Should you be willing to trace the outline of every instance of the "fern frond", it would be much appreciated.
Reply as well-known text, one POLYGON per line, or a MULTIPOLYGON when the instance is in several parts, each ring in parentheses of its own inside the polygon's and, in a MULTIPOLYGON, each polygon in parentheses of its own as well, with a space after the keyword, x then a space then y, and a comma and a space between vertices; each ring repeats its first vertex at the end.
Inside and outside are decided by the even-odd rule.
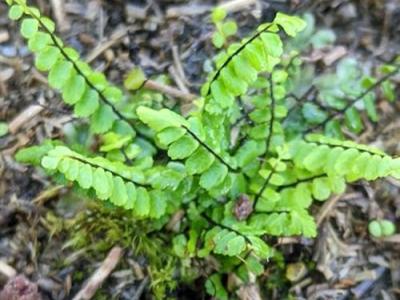
POLYGON ((140 120, 146 124, 156 132, 156 137, 163 147, 168 149, 167 155, 174 160, 184 160, 189 174, 200 174, 200 186, 207 190, 211 190, 230 181, 228 177, 228 171, 235 171, 234 164, 226 162, 229 157, 223 157, 208 146, 201 136, 200 124, 197 122, 191 122, 171 111, 166 109, 158 111, 145 107, 138 107, 137 114, 140 120))
POLYGON ((212 75, 210 81, 202 87, 203 95, 206 99, 205 108, 209 113, 222 115, 227 114, 227 110, 231 109, 235 98, 246 93, 250 85, 256 81, 260 72, 271 72, 273 68, 280 60, 279 58, 283 51, 282 42, 277 32, 279 29, 278 25, 282 26, 289 35, 294 35, 305 27, 305 22, 299 18, 278 13, 273 22, 268 24, 263 24, 258 28, 258 32, 249 39, 245 39, 239 44, 232 45, 228 48, 227 52, 219 55, 216 62, 218 70, 212 75))
POLYGON ((162 192, 156 189, 149 189, 150 185, 146 181, 142 170, 135 167, 130 167, 118 162, 111 162, 102 157, 96 157, 92 158, 84 156, 69 149, 63 146, 57 146, 46 154, 42 159, 41 166, 47 170, 57 172, 63 174, 68 181, 75 182, 84 190, 93 190, 98 198, 102 200, 107 200, 116 205, 133 211, 134 215, 141 217, 153 217, 157 218, 165 214, 168 199, 168 192, 162 192))
POLYGON ((394 175, 400 166, 400 160, 391 158, 390 156, 375 148, 357 144, 350 141, 342 141, 324 137, 322 136, 314 135, 308 137, 307 141, 295 141, 291 143, 291 149, 292 157, 296 167, 304 169, 314 173, 324 173, 331 177, 336 175, 345 176, 346 180, 352 182, 363 178, 369 180, 375 180, 378 178, 394 175))
POLYGON ((22 19, 21 24, 21 34, 28 42, 28 47, 35 55, 35 65, 39 71, 48 72, 48 77, 49 85, 60 92, 65 103, 74 107, 74 112, 77 117, 91 117, 91 130, 95 133, 103 133, 110 130, 117 121, 129 124, 129 120, 117 109, 116 105, 122 101, 123 94, 121 90, 108 82, 102 74, 92 70, 90 66, 84 62, 80 60, 79 55, 75 50, 64 45, 62 41, 54 34, 55 27, 54 23, 49 19, 40 15, 40 13, 35 7, 29 6, 22 0, 11 0, 7 2, 10 6, 9 17, 14 20, 22 19))

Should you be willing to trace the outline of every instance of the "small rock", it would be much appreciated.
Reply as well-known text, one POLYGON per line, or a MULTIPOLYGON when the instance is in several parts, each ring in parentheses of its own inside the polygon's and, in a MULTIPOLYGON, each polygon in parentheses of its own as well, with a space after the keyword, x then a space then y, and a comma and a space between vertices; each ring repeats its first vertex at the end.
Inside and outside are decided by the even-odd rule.
POLYGON ((338 12, 338 14, 341 20, 344 21, 349 21, 354 19, 357 18, 357 10, 354 4, 352 3, 348 3, 339 7, 338 12))
POLYGON ((4 288, 0 293, 0 300, 43 300, 38 290, 37 285, 31 282, 25 277, 22 275, 13 278, 8 281, 4 288))

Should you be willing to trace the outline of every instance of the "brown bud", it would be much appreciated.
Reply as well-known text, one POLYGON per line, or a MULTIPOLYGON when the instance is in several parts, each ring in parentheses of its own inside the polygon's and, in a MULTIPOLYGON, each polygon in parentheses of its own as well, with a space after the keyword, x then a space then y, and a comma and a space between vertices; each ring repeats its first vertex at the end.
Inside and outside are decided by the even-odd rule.
POLYGON ((235 217, 240 221, 247 219, 250 214, 252 213, 253 209, 252 203, 250 201, 248 196, 244 194, 240 195, 235 204, 234 211, 235 217))

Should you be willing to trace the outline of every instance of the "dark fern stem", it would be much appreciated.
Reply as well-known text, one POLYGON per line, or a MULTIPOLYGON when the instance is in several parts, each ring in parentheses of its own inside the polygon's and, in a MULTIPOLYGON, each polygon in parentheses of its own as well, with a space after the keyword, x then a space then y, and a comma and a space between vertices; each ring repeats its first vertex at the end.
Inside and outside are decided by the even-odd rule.
POLYGON ((318 124, 310 128, 303 132, 303 136, 318 129, 322 128, 330 121, 342 114, 346 112, 346 110, 353 106, 355 103, 362 99, 371 92, 375 90, 378 87, 384 82, 390 78, 396 75, 400 70, 400 65, 396 65, 395 69, 389 73, 383 76, 367 89, 361 93, 356 97, 355 98, 350 100, 348 104, 343 108, 335 112, 326 118, 325 120, 318 124))
POLYGON ((217 71, 210 82, 210 83, 207 90, 206 96, 209 96, 211 92, 211 86, 219 77, 223 69, 232 61, 234 57, 241 53, 246 47, 248 45, 254 41, 256 39, 263 33, 268 32, 269 29, 272 25, 272 23, 252 36, 248 41, 243 44, 233 53, 226 60, 217 71))

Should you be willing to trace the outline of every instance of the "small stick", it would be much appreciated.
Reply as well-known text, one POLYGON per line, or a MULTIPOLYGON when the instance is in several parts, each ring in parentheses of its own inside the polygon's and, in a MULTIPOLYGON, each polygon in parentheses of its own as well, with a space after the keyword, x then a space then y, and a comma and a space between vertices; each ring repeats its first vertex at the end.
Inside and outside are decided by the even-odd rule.
POLYGON ((142 281, 137 289, 137 290, 134 296, 133 296, 131 300, 139 300, 141 296, 142 295, 145 288, 148 285, 149 281, 149 277, 145 277, 142 281))
POLYGON ((37 115, 41 113, 44 109, 42 106, 38 105, 34 104, 36 105, 31 105, 29 106, 13 119, 9 124, 9 130, 11 134, 15 134, 21 127, 37 115))
POLYGON ((84 286, 72 300, 88 300, 92 298, 98 289, 102 284, 106 278, 107 278, 117 265, 122 255, 122 248, 118 246, 114 246, 110 251, 106 258, 98 269, 92 275, 84 286))
POLYGON ((85 60, 88 64, 92 62, 99 56, 108 49, 110 48, 119 42, 127 34, 128 30, 126 27, 125 27, 117 29, 113 32, 109 40, 102 43, 101 43, 88 54, 85 60))
POLYGON ((319 227, 327 216, 329 212, 331 212, 336 204, 336 203, 342 198, 338 195, 331 198, 327 201, 324 204, 320 210, 316 218, 316 223, 318 227, 319 227))
POLYGON ((185 101, 190 102, 197 98, 197 96, 193 94, 189 93, 186 93, 178 89, 157 82, 152 80, 148 80, 144 83, 144 87, 148 89, 157 91, 170 96, 181 99, 185 101))
POLYGON ((221 5, 218 6, 224 9, 228 12, 234 12, 242 10, 258 2, 258 0, 232 0, 221 4, 221 5))
POLYGON ((5 275, 7 278, 11 278, 16 276, 17 274, 16 270, 12 267, 3 261, 0 260, 0 273, 5 275))
POLYGON ((70 26, 69 25, 66 21, 66 17, 64 9, 64 1, 60 0, 51 0, 51 7, 52 5, 54 15, 57 22, 58 27, 61 32, 67 31, 68 30, 70 26))

